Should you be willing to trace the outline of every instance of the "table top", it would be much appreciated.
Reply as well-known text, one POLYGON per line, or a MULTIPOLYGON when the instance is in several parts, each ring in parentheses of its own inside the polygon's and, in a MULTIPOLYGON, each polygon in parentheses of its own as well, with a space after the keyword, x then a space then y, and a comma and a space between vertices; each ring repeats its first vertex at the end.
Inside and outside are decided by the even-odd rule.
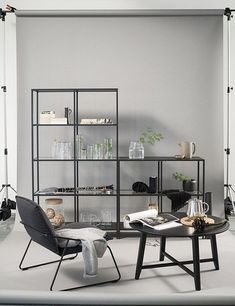
MULTIPOLYGON (((224 232, 229 229, 229 223, 227 220, 214 216, 207 216, 210 218, 214 219, 215 223, 216 224, 207 225, 203 231, 198 231, 196 230, 191 226, 182 225, 180 226, 166 229, 158 230, 153 229, 147 226, 144 226, 140 224, 130 224, 131 228, 132 228, 138 231, 148 234, 161 237, 161 236, 168 237, 187 237, 202 236, 206 236, 215 235, 224 232)), ((179 218, 180 219, 187 215, 184 213, 179 213, 175 212, 177 213, 170 213, 173 215, 179 218)))

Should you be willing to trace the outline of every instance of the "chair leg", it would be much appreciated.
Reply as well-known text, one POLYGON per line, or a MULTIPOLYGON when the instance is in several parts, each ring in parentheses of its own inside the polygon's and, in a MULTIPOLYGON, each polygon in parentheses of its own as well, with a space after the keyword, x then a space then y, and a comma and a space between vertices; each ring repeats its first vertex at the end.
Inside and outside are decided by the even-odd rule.
MULTIPOLYGON (((108 248, 114 263, 116 269, 118 274, 118 277, 115 279, 110 280, 101 282, 94 283, 92 284, 75 287, 59 290, 60 291, 67 291, 84 288, 86 287, 90 287, 103 284, 109 283, 114 282, 112 283, 119 281, 121 277, 120 271, 119 270, 115 259, 111 249, 108 245, 107 248, 108 248)), ((50 287, 50 291, 53 291, 53 287, 59 270, 62 262, 63 261, 63 257, 67 246, 67 244, 64 249, 63 253, 61 256, 61 258, 58 265, 50 287)))
MULTIPOLYGON (((27 253, 32 241, 32 240, 31 238, 28 244, 21 260, 19 266, 19 268, 23 271, 28 269, 37 267, 50 264, 53 263, 60 262, 61 260, 61 258, 58 260, 47 262, 35 265, 28 266, 24 267, 22 267, 22 265, 27 253)), ((63 259, 63 261, 66 260, 71 260, 77 257, 78 253, 75 254, 77 255, 67 258, 63 259)))

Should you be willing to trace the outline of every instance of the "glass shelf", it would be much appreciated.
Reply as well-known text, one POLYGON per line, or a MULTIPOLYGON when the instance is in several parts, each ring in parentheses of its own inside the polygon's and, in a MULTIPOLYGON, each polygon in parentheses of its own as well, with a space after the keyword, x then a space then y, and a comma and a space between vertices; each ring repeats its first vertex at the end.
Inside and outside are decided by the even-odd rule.
POLYGON ((88 161, 92 162, 103 161, 108 162, 106 161, 113 162, 118 160, 114 158, 110 159, 72 159, 74 158, 70 159, 55 159, 47 157, 43 158, 34 158, 33 160, 34 162, 41 161, 60 161, 58 162, 63 161, 88 161))
POLYGON ((50 123, 46 124, 35 124, 37 123, 33 124, 34 128, 36 126, 42 127, 43 126, 47 127, 50 126, 54 127, 52 126, 60 126, 64 127, 66 126, 70 127, 79 126, 89 126, 89 127, 93 126, 97 127, 99 127, 97 126, 102 127, 106 126, 110 127, 114 126, 115 128, 117 125, 116 123, 110 124, 112 123, 98 124, 48 124, 50 123))
POLYGON ((50 196, 112 196, 117 196, 117 192, 114 190, 113 189, 112 193, 105 193, 98 190, 94 191, 80 191, 75 193, 71 192, 63 192, 65 193, 59 192, 49 192, 51 193, 36 191, 34 194, 34 196, 43 196, 41 197, 50 196))
MULTIPOLYGON (((130 189, 121 189, 120 192, 120 196, 168 196, 164 193, 160 192, 155 193, 139 192, 139 193, 134 191, 130 189)), ((200 190, 199 192, 197 191, 192 192, 184 191, 190 194, 192 196, 203 196, 203 194, 200 190)), ((184 190, 182 190, 177 191, 180 192, 184 190)))

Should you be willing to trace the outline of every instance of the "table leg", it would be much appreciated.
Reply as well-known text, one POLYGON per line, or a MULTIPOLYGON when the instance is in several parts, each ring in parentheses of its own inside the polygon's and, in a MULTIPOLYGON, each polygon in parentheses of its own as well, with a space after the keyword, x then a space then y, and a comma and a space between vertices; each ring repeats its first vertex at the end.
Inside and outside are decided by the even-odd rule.
POLYGON ((193 237, 192 236, 192 241, 193 259, 194 275, 195 289, 197 290, 201 290, 200 273, 200 265, 199 248, 199 240, 197 236, 193 237))
POLYGON ((142 266, 144 255, 146 240, 147 235, 146 234, 142 232, 141 235, 139 245, 138 257, 137 262, 135 277, 135 279, 139 279, 140 274, 141 272, 142 266))
POLYGON ((164 256, 163 252, 165 251, 166 239, 167 238, 162 236, 160 240, 160 250, 159 259, 160 261, 164 261, 164 256))
POLYGON ((216 235, 212 235, 210 238, 211 244, 212 258, 213 256, 214 265, 216 270, 219 270, 219 264, 218 255, 217 248, 216 235))

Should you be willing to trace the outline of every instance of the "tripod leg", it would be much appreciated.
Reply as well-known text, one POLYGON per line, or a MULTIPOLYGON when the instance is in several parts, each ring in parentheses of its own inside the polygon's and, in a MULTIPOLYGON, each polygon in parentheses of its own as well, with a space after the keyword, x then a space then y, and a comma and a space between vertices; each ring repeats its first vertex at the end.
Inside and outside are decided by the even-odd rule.
POLYGON ((9 188, 10 188, 16 193, 18 192, 10 185, 9 188))

